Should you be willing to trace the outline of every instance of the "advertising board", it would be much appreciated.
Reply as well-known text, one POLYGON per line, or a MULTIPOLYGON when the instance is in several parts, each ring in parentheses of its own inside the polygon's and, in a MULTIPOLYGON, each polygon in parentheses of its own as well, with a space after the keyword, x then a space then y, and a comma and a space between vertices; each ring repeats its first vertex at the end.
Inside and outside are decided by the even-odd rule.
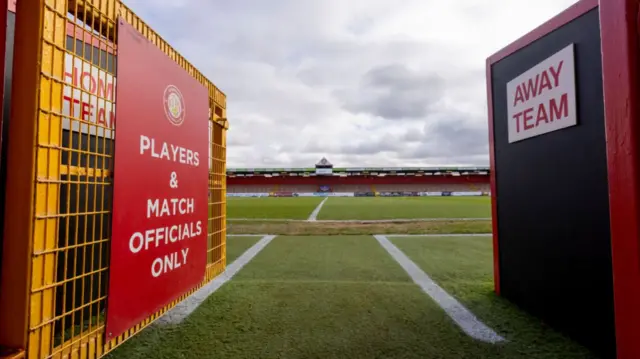
POLYGON ((226 196, 229 197, 269 197, 269 193, 227 193, 226 196))
POLYGON ((442 192, 419 192, 419 196, 442 196, 442 192))
POLYGON ((335 197, 353 197, 354 195, 354 193, 352 192, 332 192, 330 195, 330 196, 335 197))
POLYGON ((282 192, 275 192, 270 195, 273 197, 293 197, 298 195, 293 192, 284 192, 280 191, 282 192))
POLYGON ((109 287, 107 302, 106 335, 108 339, 118 336, 190 290, 203 281, 206 270, 208 174, 207 162, 209 97, 206 88, 123 20, 118 21, 118 68, 119 82, 116 93, 118 103, 117 116, 119 120, 117 129, 118 139, 115 147, 113 215, 109 287))
POLYGON ((478 191, 475 191, 471 192, 452 192, 451 195, 454 196, 482 196, 483 194, 482 192, 478 191))
POLYGON ((312 194, 314 195, 312 196, 323 197, 353 197, 356 195, 352 192, 316 192, 312 194))

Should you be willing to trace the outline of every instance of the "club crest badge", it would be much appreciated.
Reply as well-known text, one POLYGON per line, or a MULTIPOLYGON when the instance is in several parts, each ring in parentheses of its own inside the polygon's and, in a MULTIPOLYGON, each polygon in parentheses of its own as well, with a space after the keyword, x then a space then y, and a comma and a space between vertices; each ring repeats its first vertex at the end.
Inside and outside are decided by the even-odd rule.
POLYGON ((173 85, 168 85, 164 92, 164 108, 167 119, 175 126, 180 126, 184 122, 186 115, 186 109, 184 100, 183 96, 177 87, 173 85))

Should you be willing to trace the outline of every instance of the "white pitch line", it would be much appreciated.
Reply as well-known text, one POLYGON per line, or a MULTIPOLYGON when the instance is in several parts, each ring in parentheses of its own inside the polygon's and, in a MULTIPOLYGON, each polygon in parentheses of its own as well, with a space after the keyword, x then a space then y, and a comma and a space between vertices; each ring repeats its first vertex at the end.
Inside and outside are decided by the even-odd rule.
POLYGON ((158 319, 156 323, 161 325, 172 324, 179 324, 187 317, 212 294, 220 288, 224 284, 230 280, 251 260, 275 238, 275 235, 267 235, 260 239, 259 241, 246 251, 232 263, 226 267, 226 270, 217 277, 205 285, 186 299, 181 302, 158 319))
POLYGON ((263 237, 270 236, 269 234, 227 234, 227 237, 263 237))
POLYGON ((329 197, 325 197, 312 212, 307 220, 308 221, 317 221, 317 217, 322 207, 329 197))
POLYGON ((441 234, 436 234, 430 233, 428 234, 385 234, 384 236, 388 238, 393 237, 488 237, 492 236, 492 233, 465 233, 457 234, 453 233, 441 234))
MULTIPOLYGON (((411 219, 405 218, 403 219, 389 219, 367 220, 359 220, 355 219, 347 220, 317 220, 314 222, 327 223, 358 223, 362 224, 371 223, 391 223, 414 222, 430 222, 453 221, 484 221, 491 220, 491 218, 419 218, 411 219)), ((227 221, 234 221, 277 222, 307 222, 310 220, 296 219, 261 218, 227 218, 227 221)))
POLYGON ((433 299, 462 330, 471 337, 477 340, 493 344, 505 341, 505 339, 479 320, 476 316, 434 282, 431 278, 399 249, 392 243, 388 239, 386 235, 373 235, 384 249, 397 261, 413 280, 417 284, 421 287, 423 291, 433 299))

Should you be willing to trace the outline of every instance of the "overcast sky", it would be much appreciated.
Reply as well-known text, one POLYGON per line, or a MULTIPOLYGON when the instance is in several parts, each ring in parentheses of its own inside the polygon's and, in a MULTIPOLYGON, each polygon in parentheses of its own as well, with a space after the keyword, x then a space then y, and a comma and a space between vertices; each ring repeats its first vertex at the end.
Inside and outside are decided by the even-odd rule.
POLYGON ((313 166, 323 155, 338 167, 388 166, 488 165, 488 145, 485 76, 485 58, 572 4, 575 0, 220 0, 124 0, 132 9, 227 94, 230 129, 228 133, 228 167, 292 167, 313 166))

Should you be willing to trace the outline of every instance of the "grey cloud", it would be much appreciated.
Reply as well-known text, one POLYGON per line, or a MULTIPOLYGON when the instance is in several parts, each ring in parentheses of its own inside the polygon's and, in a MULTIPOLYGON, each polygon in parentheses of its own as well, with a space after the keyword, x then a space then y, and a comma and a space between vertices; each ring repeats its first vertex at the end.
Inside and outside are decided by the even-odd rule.
POLYGON ((335 144, 326 144, 316 141, 311 141, 304 147, 302 151, 331 155, 352 155, 357 156, 376 155, 387 153, 391 156, 386 158, 402 163, 413 160, 422 163, 461 163, 485 165, 488 163, 488 136, 486 124, 480 118, 453 110, 427 117, 427 123, 421 128, 410 128, 401 133, 391 133, 381 136, 354 137, 351 141, 335 144))
POLYGON ((334 89, 339 100, 342 100, 341 95, 349 95, 359 90, 358 86, 362 85, 363 79, 367 72, 373 68, 387 66, 391 63, 402 63, 406 59, 410 59, 414 57, 423 57, 428 58, 429 53, 437 52, 441 49, 437 46, 398 36, 393 38, 376 41, 359 41, 352 39, 326 40, 314 43, 306 49, 306 56, 296 68, 298 77, 306 84, 310 86, 320 86, 334 89))
POLYGON ((436 158, 441 157, 452 158, 485 155, 488 153, 488 131, 486 126, 479 121, 474 121, 454 112, 452 116, 441 120, 430 126, 426 125, 424 131, 425 136, 428 140, 421 143, 415 148, 403 154, 410 158, 436 158))
POLYGON ((399 151, 403 145, 402 141, 398 141, 398 136, 367 136, 365 133, 365 136, 356 136, 341 143, 326 144, 316 141, 310 141, 303 149, 303 151, 321 154, 341 155, 375 155, 384 152, 392 152, 399 151))
POLYGON ((345 107, 351 111, 365 113, 391 120, 400 119, 414 119, 426 116, 441 99, 444 93, 444 83, 441 77, 435 74, 423 73, 411 70, 402 64, 392 64, 371 68, 363 77, 360 85, 355 92, 347 95, 345 107))
POLYGON ((489 161, 488 154, 484 154, 480 155, 445 156, 415 157, 398 157, 398 163, 413 163, 422 166, 426 164, 429 166, 489 166, 489 161))
POLYGON ((377 140, 361 141, 353 143, 348 143, 340 147, 338 153, 342 153, 348 155, 354 154, 361 155, 373 155, 378 154, 382 152, 398 151, 401 147, 400 143, 389 140, 379 139, 377 140))
POLYGON ((413 130, 407 130, 400 138, 400 139, 406 142, 417 142, 421 141, 425 139, 425 135, 423 131, 413 130))
POLYGON ((545 16, 565 6, 558 0, 528 0, 533 6, 503 0, 489 3, 478 0, 459 2, 368 0, 275 0, 267 2, 256 0, 160 0, 156 1, 128 0, 127 4, 228 95, 228 166, 233 167, 282 167, 311 166, 324 155, 337 166, 392 166, 460 164, 487 164, 487 151, 484 60, 493 50, 506 44, 505 32, 515 36, 533 28, 511 20, 525 13, 531 25, 546 20, 545 16), (428 12, 432 7, 445 9, 436 16, 428 12), (475 6, 480 6, 485 10, 479 18, 475 6), (546 13, 533 10, 544 6, 548 9, 546 13))

